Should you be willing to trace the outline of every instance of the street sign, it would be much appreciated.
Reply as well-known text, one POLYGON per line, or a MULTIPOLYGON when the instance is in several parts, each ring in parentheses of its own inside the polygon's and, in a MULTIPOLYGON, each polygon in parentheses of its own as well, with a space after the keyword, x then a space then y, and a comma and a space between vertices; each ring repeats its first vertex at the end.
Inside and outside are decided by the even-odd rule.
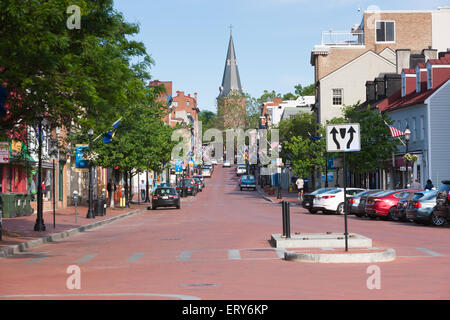
POLYGON ((355 123, 351 124, 333 124, 327 125, 326 130, 326 138, 327 152, 347 152, 360 151, 361 148, 360 143, 360 127, 359 123, 355 123))
POLYGON ((9 142, 0 142, 0 163, 8 163, 9 161, 9 142))

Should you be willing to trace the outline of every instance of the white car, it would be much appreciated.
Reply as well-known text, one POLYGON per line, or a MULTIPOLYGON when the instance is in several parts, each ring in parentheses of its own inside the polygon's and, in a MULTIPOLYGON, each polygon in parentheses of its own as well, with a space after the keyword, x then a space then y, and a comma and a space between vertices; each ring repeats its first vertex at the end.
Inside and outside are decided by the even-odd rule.
POLYGON ((227 160, 223 163, 223 167, 231 167, 231 162, 227 160))
POLYGON ((246 165, 240 164, 237 167, 236 172, 237 176, 239 176, 243 174, 246 174, 247 172, 247 170, 246 165))
MULTIPOLYGON (((316 195, 313 201, 313 209, 320 210, 325 213, 328 212, 334 212, 340 214, 344 214, 344 188, 337 188, 320 194, 316 195)), ((352 196, 356 194, 365 190, 360 188, 346 188, 347 193, 347 197, 352 196)))
POLYGON ((205 177, 211 177, 211 169, 209 168, 202 168, 201 173, 202 176, 205 177))

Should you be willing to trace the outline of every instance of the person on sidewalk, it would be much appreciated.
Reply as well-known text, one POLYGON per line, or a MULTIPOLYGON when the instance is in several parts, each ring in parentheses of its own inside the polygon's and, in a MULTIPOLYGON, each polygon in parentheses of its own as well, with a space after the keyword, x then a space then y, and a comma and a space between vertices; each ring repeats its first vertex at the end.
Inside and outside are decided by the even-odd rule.
POLYGON ((298 198, 299 200, 303 200, 303 195, 304 181, 300 176, 296 181, 296 183, 298 191, 298 198))
POLYGON ((432 190, 434 189, 434 185, 433 185, 431 180, 429 180, 431 179, 427 180, 427 183, 425 187, 425 190, 432 190))
POLYGON ((112 182, 112 179, 109 179, 109 181, 107 185, 107 189, 110 202, 110 207, 113 208, 114 208, 114 193, 116 190, 116 184, 112 182))
POLYGON ((141 200, 145 201, 146 191, 146 185, 144 180, 141 180, 140 186, 141 200))

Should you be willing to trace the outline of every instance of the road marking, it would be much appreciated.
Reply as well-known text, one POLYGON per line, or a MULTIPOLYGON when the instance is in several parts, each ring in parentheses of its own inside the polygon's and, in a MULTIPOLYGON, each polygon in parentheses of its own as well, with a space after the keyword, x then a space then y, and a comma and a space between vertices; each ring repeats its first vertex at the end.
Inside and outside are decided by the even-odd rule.
POLYGON ((145 254, 145 253, 138 252, 136 253, 135 253, 130 257, 127 259, 127 262, 136 262, 140 260, 145 254))
POLYGON ((0 295, 0 298, 38 298, 43 297, 41 298, 50 297, 109 297, 116 296, 114 297, 129 296, 136 296, 159 297, 176 298, 182 300, 201 300, 201 298, 194 296, 183 295, 175 294, 165 294, 143 293, 111 293, 91 294, 87 293, 83 294, 37 294, 15 295, 0 295))
POLYGON ((45 258, 50 257, 52 256, 42 256, 40 257, 32 258, 32 259, 25 261, 25 263, 30 264, 36 263, 39 262, 45 258))
POLYGON ((322 250, 327 251, 334 251, 334 249, 332 248, 321 248, 322 250))
POLYGON ((97 256, 99 254, 90 254, 88 255, 87 255, 80 259, 75 262, 77 263, 81 263, 88 262, 97 256))
POLYGON ((228 250, 228 259, 231 260, 241 260, 240 250, 228 250))
POLYGON ((425 248, 415 248, 418 250, 428 254, 432 256, 444 256, 444 255, 430 250, 425 248))
POLYGON ((184 251, 179 255, 177 260, 180 261, 186 261, 190 260, 192 255, 192 251, 184 251))

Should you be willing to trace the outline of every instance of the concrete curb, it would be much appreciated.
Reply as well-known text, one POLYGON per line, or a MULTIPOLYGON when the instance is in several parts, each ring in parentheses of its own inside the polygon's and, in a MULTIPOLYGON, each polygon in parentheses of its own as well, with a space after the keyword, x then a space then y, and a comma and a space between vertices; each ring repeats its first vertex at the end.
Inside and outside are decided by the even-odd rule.
POLYGON ((0 249, 0 257, 4 257, 11 256, 19 252, 23 252, 25 249, 34 248, 42 245, 46 243, 49 243, 67 238, 87 230, 93 229, 100 226, 111 223, 115 221, 144 211, 140 209, 138 209, 133 211, 120 215, 104 220, 99 221, 86 225, 80 226, 76 228, 61 232, 52 234, 38 239, 32 240, 19 244, 6 247, 0 249))
POLYGON ((285 260, 290 261, 312 263, 370 263, 387 262, 392 261, 396 259, 396 253, 394 249, 390 248, 386 250, 381 252, 362 253, 328 254, 321 254, 299 253, 294 252, 290 251, 285 251, 285 260))
POLYGON ((272 203, 275 203, 272 199, 264 195, 264 193, 260 190, 261 189, 257 187, 256 189, 257 191, 262 197, 263 198, 268 201, 272 203))

